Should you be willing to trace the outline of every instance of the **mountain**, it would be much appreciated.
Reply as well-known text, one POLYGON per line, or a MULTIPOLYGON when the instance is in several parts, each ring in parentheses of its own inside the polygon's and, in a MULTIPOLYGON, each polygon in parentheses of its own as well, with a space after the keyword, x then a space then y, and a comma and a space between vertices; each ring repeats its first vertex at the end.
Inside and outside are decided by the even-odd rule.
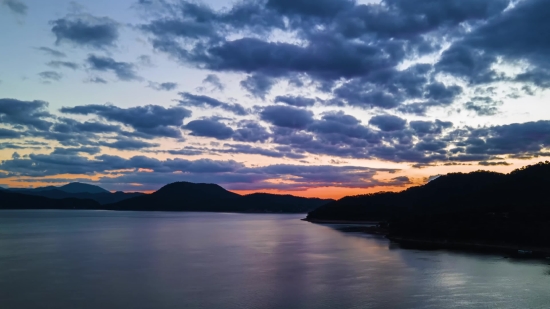
POLYGON ((452 207, 469 207, 469 205, 456 206, 454 201, 476 192, 493 184, 499 183, 506 178, 504 174, 482 171, 467 173, 453 173, 438 177, 424 185, 410 188, 399 193, 391 192, 386 192, 346 197, 318 208, 308 214, 307 219, 312 221, 319 220, 369 221, 384 221, 417 215, 422 213, 450 211, 452 207))
POLYGON ((0 190, 0 209, 100 209, 100 204, 92 200, 69 198, 71 199, 50 199, 45 197, 22 194, 13 192, 6 190, 0 190))
POLYGON ((326 205, 308 214, 308 219, 313 221, 334 219, 357 220, 383 220, 388 222, 389 228, 387 234, 391 239, 408 242, 437 243, 441 246, 450 246, 447 244, 488 244, 516 249, 520 246, 550 248, 550 206, 548 188, 550 184, 550 161, 518 169, 508 174, 481 172, 465 174, 451 174, 440 177, 426 185, 391 194, 384 193, 343 199, 337 202, 326 205))
POLYGON ((42 187, 31 189, 17 189, 19 188, 9 189, 13 192, 45 197, 53 199, 64 199, 68 198, 85 199, 91 199, 103 205, 104 204, 115 203, 130 198, 145 195, 142 193, 130 193, 118 192, 112 193, 98 186, 74 182, 76 183, 71 183, 58 187, 52 186, 42 187))
POLYGON ((9 190, 19 192, 36 192, 56 190, 62 191, 68 193, 89 193, 93 194, 100 193, 110 193, 110 191, 104 189, 98 186, 76 182, 74 182, 58 187, 54 186, 50 186, 34 188, 13 188, 9 190))
POLYGON ((304 213, 322 205, 328 202, 328 200, 302 198, 288 195, 260 194, 261 193, 242 196, 228 191, 216 184, 198 184, 186 182, 176 182, 165 186, 152 194, 129 199, 116 203, 105 205, 105 209, 118 210, 136 210, 159 211, 198 211, 221 212, 255 212, 278 213, 304 213))
POLYGON ((87 184, 77 182, 73 182, 59 187, 59 190, 69 193, 90 193, 94 194, 101 193, 110 193, 110 191, 104 189, 98 186, 87 184))

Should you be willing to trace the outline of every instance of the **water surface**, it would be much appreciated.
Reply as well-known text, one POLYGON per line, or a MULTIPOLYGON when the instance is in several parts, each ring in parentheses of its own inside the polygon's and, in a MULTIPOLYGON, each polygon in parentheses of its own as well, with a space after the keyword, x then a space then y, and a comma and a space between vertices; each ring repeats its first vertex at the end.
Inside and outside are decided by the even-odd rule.
POLYGON ((344 233, 333 227, 313 224, 298 220, 304 215, 279 215, 188 213, 82 211, 0 211, 0 308, 54 308, 58 309, 117 308, 230 308, 457 308, 550 308, 550 266, 544 261, 514 261, 495 255, 481 255, 442 251, 403 250, 392 246, 383 238, 354 233, 344 233))

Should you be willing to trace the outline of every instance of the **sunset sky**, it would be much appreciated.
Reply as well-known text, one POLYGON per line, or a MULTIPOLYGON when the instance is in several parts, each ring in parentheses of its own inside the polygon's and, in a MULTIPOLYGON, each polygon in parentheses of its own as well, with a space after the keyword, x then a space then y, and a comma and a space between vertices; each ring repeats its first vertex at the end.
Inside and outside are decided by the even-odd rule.
POLYGON ((550 0, 394 0, 372 1, 324 0, 252 0, 248 1, 116 0, 73 1, 59 0, 0 0, 0 186, 32 187, 78 181, 100 185, 109 190, 151 192, 170 182, 181 181, 216 183, 239 194, 258 191, 335 198, 353 194, 402 189, 427 182, 430 177, 451 172, 467 172, 481 169, 505 172, 546 159, 550 154, 550 37, 550 0))

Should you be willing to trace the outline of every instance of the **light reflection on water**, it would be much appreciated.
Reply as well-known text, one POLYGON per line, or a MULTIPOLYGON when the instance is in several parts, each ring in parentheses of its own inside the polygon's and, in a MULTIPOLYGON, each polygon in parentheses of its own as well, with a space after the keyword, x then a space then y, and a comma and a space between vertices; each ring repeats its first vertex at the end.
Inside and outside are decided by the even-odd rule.
POLYGON ((272 215, 238 214, 76 211, 0 211, 0 308, 206 308, 516 308, 547 308, 550 303, 548 265, 543 261, 513 261, 494 255, 465 254, 456 252, 403 250, 392 246, 383 238, 356 233, 344 233, 332 227, 312 224, 298 220, 304 215, 272 215))

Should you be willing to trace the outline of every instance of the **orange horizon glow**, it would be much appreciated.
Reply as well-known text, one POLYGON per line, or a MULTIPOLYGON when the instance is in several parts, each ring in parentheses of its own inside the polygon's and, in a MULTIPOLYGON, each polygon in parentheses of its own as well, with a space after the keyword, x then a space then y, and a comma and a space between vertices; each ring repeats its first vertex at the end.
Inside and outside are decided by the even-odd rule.
MULTIPOLYGON (((485 166, 473 165, 446 166, 440 165, 429 167, 422 169, 405 169, 395 174, 383 175, 384 179, 377 179, 383 182, 388 181, 392 178, 398 176, 406 176, 410 178, 410 183, 402 186, 376 186, 360 188, 338 187, 321 187, 311 188, 304 190, 286 190, 268 189, 246 190, 227 190, 242 195, 246 195, 256 193, 265 193, 281 195, 292 195, 302 197, 310 198, 333 199, 337 200, 343 197, 348 196, 361 195, 386 191, 397 192, 405 190, 408 188, 425 184, 430 176, 437 175, 460 172, 467 173, 479 170, 498 172, 506 174, 518 168, 540 162, 546 161, 546 159, 537 158, 533 160, 508 160, 514 163, 508 166, 493 166, 489 167, 485 166)), ((30 182, 24 182, 20 179, 16 177, 12 177, 0 179, 0 185, 7 186, 10 188, 25 188, 51 186, 59 186, 65 184, 65 182, 52 182, 52 180, 61 179, 80 181, 84 182, 87 178, 92 183, 99 180, 102 175, 96 175, 91 177, 88 175, 76 175, 64 174, 60 175, 46 177, 30 182)), ((153 193, 157 190, 143 190, 141 184, 134 183, 126 185, 134 187, 123 191, 126 192, 139 192, 149 194, 153 193)), ((117 190, 109 190, 114 193, 117 190)))

